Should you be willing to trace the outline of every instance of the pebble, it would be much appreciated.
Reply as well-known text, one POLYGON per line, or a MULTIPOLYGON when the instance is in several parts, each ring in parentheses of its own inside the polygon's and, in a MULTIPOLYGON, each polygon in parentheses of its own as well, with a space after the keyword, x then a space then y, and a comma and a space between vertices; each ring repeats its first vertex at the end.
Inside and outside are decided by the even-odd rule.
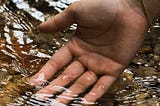
POLYGON ((129 80, 132 80, 134 75, 133 72, 132 73, 129 69, 125 69, 122 75, 124 77, 129 80))
POLYGON ((160 59, 160 57, 156 55, 154 55, 152 59, 156 61, 159 61, 160 59))
POLYGON ((144 99, 148 97, 150 95, 147 93, 140 93, 142 94, 138 94, 136 95, 136 99, 144 99))
POLYGON ((3 26, 4 27, 6 23, 6 20, 4 15, 0 13, 0 27, 3 26))

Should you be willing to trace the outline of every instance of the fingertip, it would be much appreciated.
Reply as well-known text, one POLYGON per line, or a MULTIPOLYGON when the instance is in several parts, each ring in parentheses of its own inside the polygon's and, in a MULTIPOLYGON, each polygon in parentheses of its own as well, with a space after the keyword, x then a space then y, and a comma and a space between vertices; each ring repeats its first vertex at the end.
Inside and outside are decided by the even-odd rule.
POLYGON ((44 32, 44 33, 53 33, 55 29, 55 27, 53 26, 53 22, 54 22, 53 17, 52 20, 50 19, 47 20, 47 21, 43 22, 43 23, 39 24, 39 26, 37 28, 40 32, 44 32), (52 21, 53 21, 53 22, 52 21))
POLYGON ((31 77, 29 83, 31 86, 36 86, 40 85, 40 81, 39 83, 34 77, 31 77))
POLYGON ((35 86, 38 85, 35 80, 34 78, 31 78, 29 82, 29 83, 31 86, 35 86))
POLYGON ((38 73, 30 78, 29 84, 33 86, 40 86, 42 84, 46 83, 48 81, 44 79, 47 79, 45 78, 45 74, 41 72, 39 73, 38 73))
POLYGON ((43 23, 42 23, 38 25, 37 30, 42 31, 43 31, 43 23))

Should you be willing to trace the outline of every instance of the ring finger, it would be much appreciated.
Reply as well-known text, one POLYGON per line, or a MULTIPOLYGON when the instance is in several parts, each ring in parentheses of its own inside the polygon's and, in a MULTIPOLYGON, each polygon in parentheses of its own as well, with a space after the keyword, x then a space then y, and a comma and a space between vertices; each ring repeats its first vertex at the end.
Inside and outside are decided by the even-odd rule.
POLYGON ((97 80, 97 76, 92 71, 88 71, 86 72, 78 79, 77 80, 69 89, 69 90, 64 92, 60 95, 58 96, 56 100, 59 102, 66 104, 70 101, 74 99, 75 99, 75 97, 79 96, 77 95, 83 92, 89 87, 94 84, 97 80))

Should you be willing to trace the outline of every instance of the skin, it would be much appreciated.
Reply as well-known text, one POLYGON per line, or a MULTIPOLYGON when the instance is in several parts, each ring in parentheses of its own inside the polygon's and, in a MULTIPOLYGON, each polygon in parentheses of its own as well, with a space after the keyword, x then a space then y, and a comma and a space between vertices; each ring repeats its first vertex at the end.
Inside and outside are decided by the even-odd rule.
MULTIPOLYGON (((98 99, 105 93, 106 93, 114 82, 123 71, 126 66, 128 65, 135 55, 136 52, 140 47, 144 39, 144 33, 146 29, 147 25, 146 19, 143 13, 138 8, 134 9, 126 0, 95 0, 93 3, 93 0, 80 0, 72 4, 66 9, 61 13, 51 18, 47 21, 39 25, 39 29, 43 32, 49 33, 53 33, 64 29, 70 26, 71 24, 76 23, 78 27, 74 35, 63 47, 59 49, 43 67, 38 73, 31 78, 30 83, 33 85, 41 85, 44 81, 53 77, 55 73, 69 63, 68 67, 66 68, 62 74, 61 74, 47 86, 36 93, 41 94, 42 93, 49 94, 55 94, 57 91, 52 88, 55 86, 64 86, 74 81, 75 81, 72 86, 68 88, 71 92, 64 92, 59 96, 64 96, 73 97, 85 91, 90 85, 92 88, 84 97, 84 99, 90 102, 94 102, 98 99), (73 59, 73 57, 77 57, 74 61, 70 63, 71 59, 73 59), (37 79, 42 79, 41 81, 37 81, 37 79)), ((55 99, 62 103, 67 104, 70 100, 59 98, 61 97, 55 99)))

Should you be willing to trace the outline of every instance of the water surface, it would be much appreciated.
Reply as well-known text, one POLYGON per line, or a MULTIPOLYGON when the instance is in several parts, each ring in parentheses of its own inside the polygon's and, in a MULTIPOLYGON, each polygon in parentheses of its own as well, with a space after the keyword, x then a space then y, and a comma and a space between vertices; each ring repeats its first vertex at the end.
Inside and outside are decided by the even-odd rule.
MULTIPOLYGON (((58 106, 64 105, 62 104, 58 104, 54 99, 57 95, 34 95, 37 91, 46 85, 44 85, 37 87, 30 86, 28 83, 30 77, 36 73, 47 61, 64 43, 68 41, 73 32, 75 28, 74 26, 64 31, 53 34, 43 34, 36 30, 36 28, 39 24, 47 19, 52 16, 64 10, 74 0, 9 0, 0 0, 0 106, 50 106, 51 104, 55 104, 58 106), (50 96, 46 101, 42 101, 37 99, 38 96, 46 96, 50 96)), ((111 89, 111 90, 96 102, 95 106, 160 106, 160 30, 159 25, 157 22, 152 32, 146 34, 146 39, 143 47, 140 49, 135 58, 130 65, 126 68, 124 72, 118 79, 118 80, 111 89)), ((80 99, 82 98, 83 94, 75 99, 70 105, 73 106, 81 106, 80 99)), ((68 88, 61 87, 57 87, 55 89, 64 91, 68 88)), ((45 83, 48 84, 49 82, 45 83)))

